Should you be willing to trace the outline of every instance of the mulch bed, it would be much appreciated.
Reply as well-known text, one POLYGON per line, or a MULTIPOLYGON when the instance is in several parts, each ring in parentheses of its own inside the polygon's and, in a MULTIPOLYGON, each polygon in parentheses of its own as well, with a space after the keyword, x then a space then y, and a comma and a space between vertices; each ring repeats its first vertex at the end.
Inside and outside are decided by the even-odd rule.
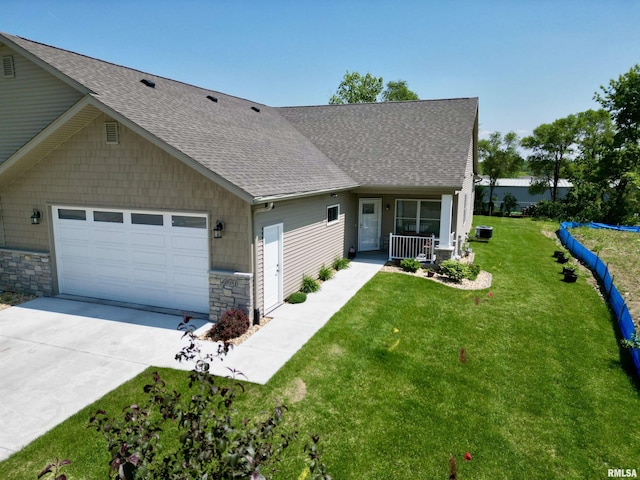
POLYGON ((0 292, 0 311, 23 303, 38 298, 34 295, 14 293, 10 292, 0 292))

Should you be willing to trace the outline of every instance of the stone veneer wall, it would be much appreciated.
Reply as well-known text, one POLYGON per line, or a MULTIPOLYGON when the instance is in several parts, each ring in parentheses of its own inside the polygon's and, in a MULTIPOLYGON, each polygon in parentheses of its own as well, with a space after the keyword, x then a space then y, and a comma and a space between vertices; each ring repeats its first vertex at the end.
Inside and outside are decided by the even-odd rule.
POLYGON ((40 296, 51 296, 53 292, 52 267, 50 260, 50 254, 46 253, 25 251, 0 248, 0 289, 17 293, 25 293, 40 296))
POLYGON ((213 270, 209 272, 210 311, 209 316, 210 320, 217 321, 224 312, 230 309, 237 308, 243 309, 248 316, 251 322, 253 322, 254 313, 253 298, 253 274, 221 270, 213 270))

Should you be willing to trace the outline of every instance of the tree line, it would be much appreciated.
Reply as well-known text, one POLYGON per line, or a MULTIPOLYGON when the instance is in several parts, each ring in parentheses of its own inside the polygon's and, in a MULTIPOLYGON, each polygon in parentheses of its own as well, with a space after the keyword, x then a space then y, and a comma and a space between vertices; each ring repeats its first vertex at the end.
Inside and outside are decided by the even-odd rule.
POLYGON ((547 217, 580 221, 595 221, 616 224, 638 224, 640 220, 640 65, 636 65, 628 71, 599 89, 592 97, 601 105, 602 109, 580 112, 536 127, 531 135, 520 139, 513 131, 503 135, 495 131, 487 139, 479 140, 479 154, 483 173, 489 177, 489 199, 493 199, 493 190, 498 179, 518 174, 523 168, 527 168, 533 178, 530 194, 542 193, 549 188, 551 195, 551 202, 540 202, 539 213, 547 217), (566 197, 558 199, 558 183, 560 178, 567 178, 573 185, 566 197), (519 153, 518 147, 526 148, 530 152, 525 161, 519 153))

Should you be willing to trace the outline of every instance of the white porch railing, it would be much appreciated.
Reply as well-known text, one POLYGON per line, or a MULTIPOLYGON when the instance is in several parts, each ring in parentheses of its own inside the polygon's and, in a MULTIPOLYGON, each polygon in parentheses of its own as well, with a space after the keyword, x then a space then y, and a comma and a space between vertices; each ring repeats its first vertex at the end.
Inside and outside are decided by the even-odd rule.
POLYGON ((389 260, 411 258, 415 258, 423 262, 434 262, 434 252, 436 241, 435 235, 427 236, 415 236, 397 235, 390 232, 389 245, 389 260))

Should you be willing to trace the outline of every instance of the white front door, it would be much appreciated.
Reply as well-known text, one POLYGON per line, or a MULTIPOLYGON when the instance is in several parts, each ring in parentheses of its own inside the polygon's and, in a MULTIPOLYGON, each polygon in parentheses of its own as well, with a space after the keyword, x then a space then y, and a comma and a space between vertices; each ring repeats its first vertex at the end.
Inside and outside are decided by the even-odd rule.
POLYGON ((206 214, 196 213, 53 206, 52 211, 58 285, 60 294, 68 294, 200 312, 209 312, 209 296, 208 273, 209 268, 208 221, 206 214))
POLYGON ((361 198, 359 201, 359 221, 358 250, 363 251, 380 250, 381 223, 381 198, 361 198))
POLYGON ((283 299, 282 253, 283 229, 283 224, 282 223, 264 227, 264 267, 264 309, 266 313, 282 303, 283 299))

